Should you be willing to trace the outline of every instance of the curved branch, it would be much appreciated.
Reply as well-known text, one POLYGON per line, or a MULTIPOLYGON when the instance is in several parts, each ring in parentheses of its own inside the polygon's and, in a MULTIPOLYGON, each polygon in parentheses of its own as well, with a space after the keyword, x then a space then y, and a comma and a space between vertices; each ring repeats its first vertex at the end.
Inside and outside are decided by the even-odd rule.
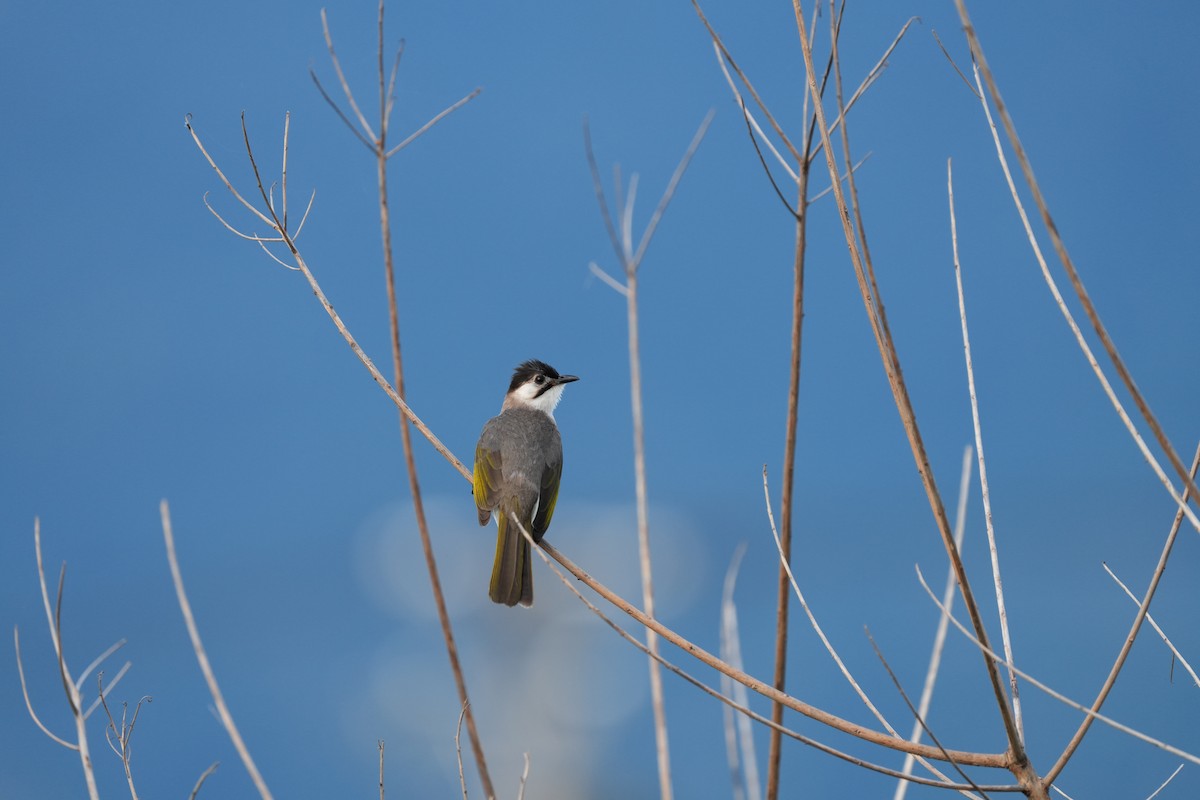
MULTIPOLYGON (((901 752, 909 752, 936 760, 946 760, 942 752, 938 747, 911 743, 904 739, 879 732, 841 718, 777 690, 768 684, 742 671, 734 669, 728 664, 646 614, 599 582, 543 539, 538 546, 575 577, 611 604, 691 656, 772 701, 777 702, 815 721, 865 741, 901 752)), ((962 765, 1008 769, 1010 765, 1009 755, 1005 753, 976 753, 964 751, 948 750, 949 756, 962 765)))

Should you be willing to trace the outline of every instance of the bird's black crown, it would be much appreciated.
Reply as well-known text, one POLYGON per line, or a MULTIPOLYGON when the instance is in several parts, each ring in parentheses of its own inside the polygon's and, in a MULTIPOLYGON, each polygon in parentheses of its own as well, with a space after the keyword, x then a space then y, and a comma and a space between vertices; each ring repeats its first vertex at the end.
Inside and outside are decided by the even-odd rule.
POLYGON ((509 389, 510 392, 516 389, 530 379, 539 374, 552 379, 557 379, 561 377, 556 370, 545 362, 535 359, 530 359, 517 366, 513 374, 509 389))

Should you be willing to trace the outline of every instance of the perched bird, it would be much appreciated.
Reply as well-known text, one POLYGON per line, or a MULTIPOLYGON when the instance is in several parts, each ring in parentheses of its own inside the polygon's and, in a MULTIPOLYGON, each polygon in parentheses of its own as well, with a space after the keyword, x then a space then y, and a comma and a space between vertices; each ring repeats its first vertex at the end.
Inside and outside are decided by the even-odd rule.
POLYGON ((483 428, 475 453, 473 489, 480 526, 486 526, 493 515, 497 517, 498 531, 496 552, 489 593, 494 602, 509 605, 532 606, 533 592, 529 543, 509 515, 514 514, 535 541, 540 541, 549 526, 555 507, 562 469, 561 438, 553 416, 566 384, 579 379, 573 375, 561 375, 553 368, 540 360, 528 360, 515 369, 499 415, 488 421, 483 428))

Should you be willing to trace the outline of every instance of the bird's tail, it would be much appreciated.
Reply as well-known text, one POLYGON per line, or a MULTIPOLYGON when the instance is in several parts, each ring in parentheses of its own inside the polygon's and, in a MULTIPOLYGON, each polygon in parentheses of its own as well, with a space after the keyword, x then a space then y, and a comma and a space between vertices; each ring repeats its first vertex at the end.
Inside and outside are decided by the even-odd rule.
POLYGON ((489 593, 494 602, 512 606, 518 604, 529 607, 533 602, 531 555, 528 540, 507 514, 499 514, 498 519, 498 532, 496 552, 489 593))

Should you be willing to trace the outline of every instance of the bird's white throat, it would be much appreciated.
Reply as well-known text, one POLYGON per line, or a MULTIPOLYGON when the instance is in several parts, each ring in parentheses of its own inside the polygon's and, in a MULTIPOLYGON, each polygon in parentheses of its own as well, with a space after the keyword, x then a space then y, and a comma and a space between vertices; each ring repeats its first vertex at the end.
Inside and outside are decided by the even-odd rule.
POLYGON ((553 413, 561 398, 565 384, 559 384, 538 395, 540 387, 531 382, 527 382, 508 394, 505 399, 502 409, 515 408, 525 408, 540 411, 553 418, 553 413))

